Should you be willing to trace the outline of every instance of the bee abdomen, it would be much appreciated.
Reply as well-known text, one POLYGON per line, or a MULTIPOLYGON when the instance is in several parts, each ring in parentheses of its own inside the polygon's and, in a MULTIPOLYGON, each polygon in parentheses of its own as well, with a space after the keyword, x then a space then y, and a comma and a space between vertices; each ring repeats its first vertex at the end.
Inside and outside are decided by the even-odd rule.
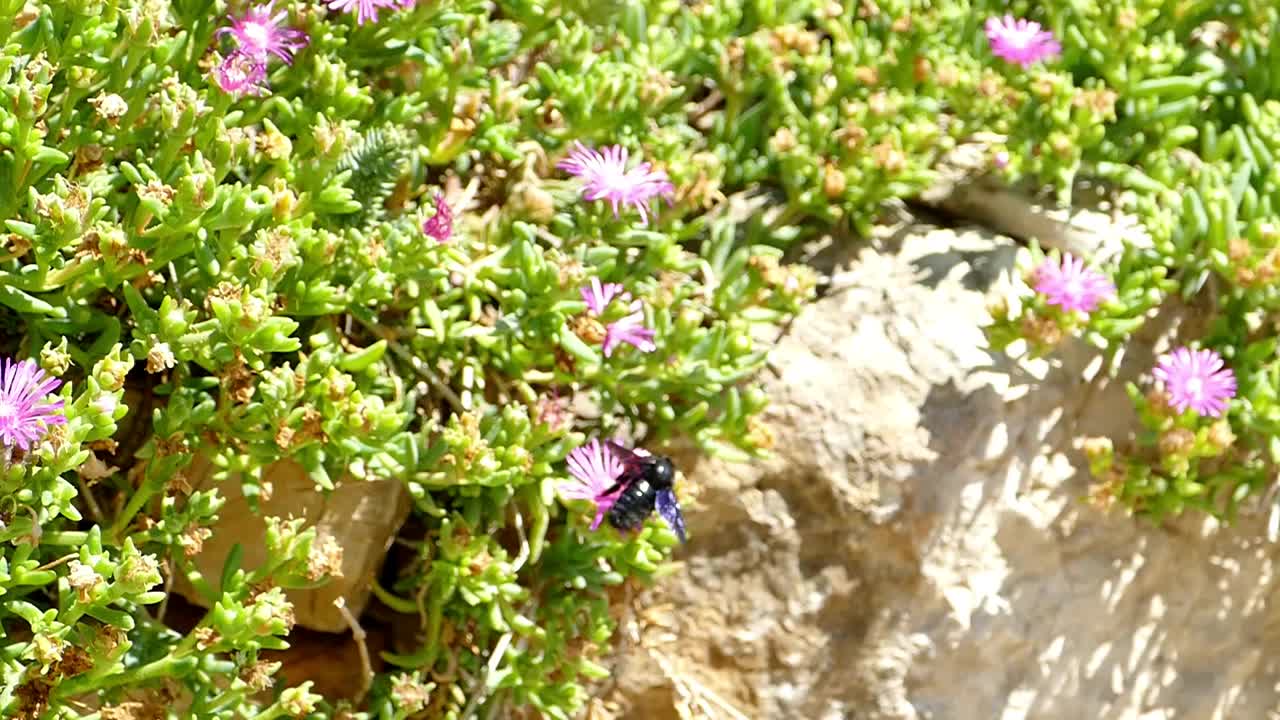
POLYGON ((612 526, 619 529, 628 530, 639 528, 653 509, 654 499, 651 488, 647 482, 641 481, 627 488, 618 498, 608 514, 609 521, 612 526))

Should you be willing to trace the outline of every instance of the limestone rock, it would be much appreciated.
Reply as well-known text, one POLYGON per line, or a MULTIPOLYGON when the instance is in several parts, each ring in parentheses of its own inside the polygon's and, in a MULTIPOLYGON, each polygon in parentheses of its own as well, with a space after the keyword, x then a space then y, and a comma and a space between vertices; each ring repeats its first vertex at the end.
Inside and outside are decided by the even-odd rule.
MULTIPOLYGON (((1193 517, 1160 528, 1085 504, 1089 475, 1075 443, 1080 436, 1108 434, 1122 441, 1135 421, 1120 380, 1107 381, 1087 348, 1068 346, 1053 362, 1015 363, 982 350, 988 300, 1017 288, 1016 243, 980 230, 943 230, 918 225, 881 236, 836 274, 832 291, 804 312, 771 356, 769 422, 778 439, 773 458, 747 466, 705 461, 688 471, 698 499, 687 512, 691 533, 681 571, 642 600, 649 609, 623 624, 627 645, 616 660, 614 700, 620 717, 654 719, 685 717, 910 720, 1234 718, 1276 717, 1280 616, 1267 602, 1277 589, 1274 552, 1251 517, 1226 530, 1193 517)), ((1130 378, 1150 368, 1153 345, 1129 353, 1130 378)), ((1152 325, 1153 335, 1177 324, 1152 325)))
MULTIPOLYGON (((342 596, 352 614, 358 617, 367 604, 371 594, 371 582, 386 555, 387 550, 411 509, 406 489, 398 479, 367 481, 348 479, 338 482, 333 492, 326 494, 317 489, 304 468, 293 460, 282 460, 265 468, 262 482, 272 488, 270 496, 260 501, 260 513, 252 512, 237 480, 232 479, 216 485, 226 499, 211 537, 204 541, 202 550, 193 562, 205 578, 219 578, 228 554, 237 542, 243 547, 242 567, 253 570, 266 560, 264 517, 305 518, 304 527, 317 527, 317 538, 328 535, 342 548, 341 576, 315 589, 287 591, 299 626, 326 632, 346 632, 349 626, 332 602, 342 596)), ((210 464, 198 456, 186 473, 196 490, 212 485, 210 464)), ((207 602, 180 576, 174 589, 194 603, 207 607, 207 602)))

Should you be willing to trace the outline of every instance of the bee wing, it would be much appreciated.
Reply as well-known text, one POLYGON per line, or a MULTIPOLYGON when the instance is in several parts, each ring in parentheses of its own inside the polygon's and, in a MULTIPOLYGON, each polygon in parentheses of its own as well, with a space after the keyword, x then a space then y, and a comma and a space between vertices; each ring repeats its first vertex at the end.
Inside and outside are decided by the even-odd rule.
POLYGON ((644 457, 614 441, 606 439, 605 444, 609 451, 622 462, 627 471, 633 472, 643 466, 644 457))
POLYGON ((686 529, 684 520, 674 490, 666 489, 658 492, 656 496, 656 508, 658 512, 677 535, 683 544, 686 540, 686 529))

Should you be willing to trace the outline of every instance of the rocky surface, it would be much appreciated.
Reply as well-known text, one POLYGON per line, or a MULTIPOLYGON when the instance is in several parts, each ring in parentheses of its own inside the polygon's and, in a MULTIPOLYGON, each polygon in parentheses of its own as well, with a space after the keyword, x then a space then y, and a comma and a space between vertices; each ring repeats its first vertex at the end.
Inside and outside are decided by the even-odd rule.
MULTIPOLYGON (((918 224, 887 230, 834 274, 832 291, 800 317, 772 356, 770 427, 777 437, 774 458, 745 466, 705 461, 689 469, 686 488, 697 490, 681 572, 640 600, 641 610, 626 621, 609 704, 624 718, 826 718, 981 720, 1026 718, 1136 720, 1199 718, 1278 718, 1280 616, 1268 601, 1276 589, 1275 554, 1254 518, 1224 530, 1192 517, 1161 529, 1084 503, 1090 481, 1075 441, 1086 434, 1124 438, 1133 420, 1120 380, 1098 377, 1096 359, 1085 348, 1068 348, 1054 363, 1011 363, 982 351, 987 302, 1017 290, 1017 244, 983 231, 940 229, 918 224)), ((1131 352, 1125 366, 1146 369, 1162 344, 1152 341, 1147 352, 1131 352)), ((1155 338, 1178 330, 1163 319, 1151 326, 1155 338)))

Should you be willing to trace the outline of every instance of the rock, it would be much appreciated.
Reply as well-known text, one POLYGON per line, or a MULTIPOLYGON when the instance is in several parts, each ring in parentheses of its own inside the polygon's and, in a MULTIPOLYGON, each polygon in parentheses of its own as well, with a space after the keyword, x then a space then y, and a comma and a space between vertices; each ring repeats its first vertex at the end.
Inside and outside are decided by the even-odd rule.
POLYGON ((651 609, 623 622, 623 634, 633 639, 616 659, 613 701, 621 718, 819 718, 978 720, 1013 718, 1269 717, 1280 681, 1280 616, 1266 601, 1277 590, 1275 554, 1252 517, 1227 530, 1191 516, 1161 528, 1083 503, 1090 481, 1076 439, 1104 433, 1122 442, 1135 421, 1122 384, 1148 370, 1160 336, 1178 323, 1153 322, 1148 342, 1131 349, 1123 376, 1108 381, 1088 347, 1068 345, 1053 362, 1015 363, 982 350, 987 301, 1018 288, 1017 244, 987 232, 918 226, 886 232, 833 276, 832 290, 802 314, 771 356, 769 423, 777 438, 774 457, 747 466, 701 461, 684 481, 698 490, 687 512, 691 532, 679 572, 640 600, 651 609))
MULTIPOLYGON (((304 527, 317 527, 317 540, 326 535, 333 538, 342 550, 341 575, 314 589, 287 591, 299 626, 326 632, 346 632, 349 626, 333 602, 342 596, 350 612, 358 618, 370 599, 372 582, 395 536, 411 510, 406 489, 399 479, 362 481, 344 477, 330 494, 319 491, 301 464, 285 459, 265 468, 262 483, 272 488, 269 497, 260 501, 260 511, 254 514, 242 492, 239 481, 233 478, 216 485, 227 501, 194 563, 204 577, 218 579, 228 555, 236 542, 243 546, 242 568, 253 570, 266 560, 264 517, 305 518, 304 527)), ((198 456, 186 473, 195 490, 212 485, 210 463, 198 456)), ((207 608, 207 602, 180 574, 173 589, 192 602, 207 608)))
POLYGON ((938 181, 915 199, 920 203, 1010 236, 1026 240, 1036 239, 1043 248, 1055 248, 1102 263, 1120 253, 1126 245, 1152 246, 1152 239, 1135 215, 1119 211, 1105 188, 1081 182, 1073 189, 1072 208, 1057 207, 1052 201, 1031 201, 1023 188, 1012 188, 985 175, 989 169, 990 141, 959 144, 937 167, 938 181))

